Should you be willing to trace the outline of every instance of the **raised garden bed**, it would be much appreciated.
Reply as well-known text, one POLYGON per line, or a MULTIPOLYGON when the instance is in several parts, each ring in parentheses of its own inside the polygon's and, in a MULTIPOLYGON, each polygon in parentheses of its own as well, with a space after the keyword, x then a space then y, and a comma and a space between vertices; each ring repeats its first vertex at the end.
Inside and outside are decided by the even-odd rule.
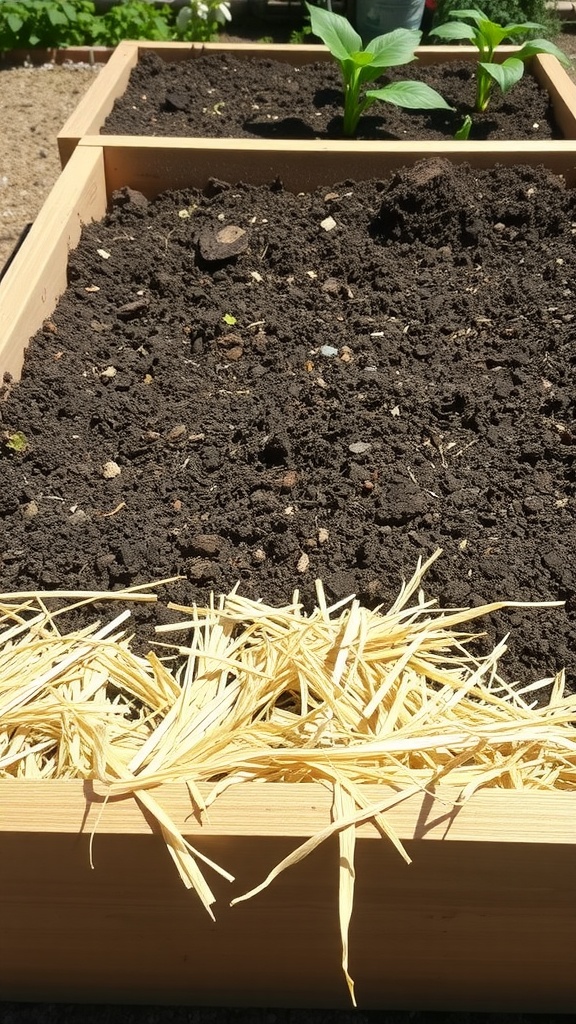
MULTIPOLYGON (((481 165, 475 172, 438 162, 400 171, 402 151, 340 146, 337 168, 321 150, 303 168, 297 149, 255 157, 247 144, 79 145, 0 288, 0 368, 19 375, 24 349, 37 330, 20 385, 5 384, 1 431, 24 433, 28 449, 19 455, 3 444, 2 523, 7 537, 0 572, 0 590, 124 586, 183 571, 189 578, 169 595, 185 602, 240 582, 244 592, 281 603, 297 585, 308 604, 319 575, 331 600, 355 591, 367 602, 388 604, 418 556, 444 545, 427 587, 446 606, 497 598, 567 600, 566 608, 498 615, 489 626, 490 637, 514 630, 504 672, 527 680, 574 664, 573 300, 576 162, 553 142, 543 157, 565 180, 536 169, 541 158, 526 148, 524 167, 482 171, 489 159, 478 143, 465 149, 481 165), (109 221, 94 224, 75 254, 81 223, 101 220, 114 191, 128 187, 144 193, 117 195, 109 221), (228 178, 269 184, 229 187, 208 180, 217 153, 228 178), (151 204, 163 187, 179 190, 173 198, 151 204), (110 460, 121 472, 102 474, 110 460)), ((214 928, 186 898, 157 837, 131 803, 112 801, 98 828, 95 872, 88 869, 87 836, 101 805, 89 785, 2 781, 0 810, 6 928, 1 959, 11 980, 5 998, 131 1000, 274 1005, 346 1005, 330 870, 337 848, 325 846, 258 898, 222 914, 214 928)), ((393 812, 417 869, 408 868, 366 828, 359 841, 352 947, 359 1005, 393 1008, 558 1011, 574 1007, 573 793, 481 792, 448 823, 445 804, 425 796, 393 812)), ((163 803, 187 834, 203 837, 207 854, 231 859, 243 891, 292 848, 291 837, 309 835, 327 821, 329 795, 320 787, 243 787, 215 808, 209 828, 191 821, 189 799, 178 786, 163 795, 163 803)), ((139 617, 138 630, 150 637, 152 620, 139 617)))
MULTIPOLYGON (((555 612, 553 634, 546 616, 515 616, 526 632, 517 641, 510 671, 574 672, 574 572, 570 556, 573 518, 573 293, 574 199, 560 182, 528 167, 502 182, 497 202, 489 170, 476 175, 435 165, 399 180, 388 201, 386 188, 327 184, 313 200, 274 188, 223 189, 213 197, 179 195, 150 223, 152 208, 126 202, 65 266, 81 220, 102 216, 106 200, 102 181, 83 171, 72 188, 67 174, 4 279, 2 304, 3 369, 18 373, 23 347, 42 321, 49 320, 35 340, 24 381, 3 403, 4 428, 30 435, 30 449, 21 460, 2 451, 8 480, 1 511, 12 541, 2 560, 1 586, 65 586, 70 572, 88 587, 104 588, 184 571, 191 581, 181 598, 190 600, 212 588, 225 591, 240 578, 249 596, 286 600, 297 585, 309 603, 319 574, 335 599, 353 591, 374 604, 391 599, 397 580, 420 553, 442 546, 447 553, 433 570, 430 585, 443 603, 464 605, 495 596, 567 600, 567 611, 555 612), (222 222, 247 232, 231 248, 211 246, 210 232, 222 222), (24 515, 27 504, 52 492, 64 501, 42 501, 40 517, 24 515), (123 470, 115 480, 103 480, 102 465, 118 460, 123 470), (69 274, 70 291, 55 320, 49 317, 69 274), (104 512, 125 501, 121 515, 102 519, 104 512), (330 542, 318 543, 318 527, 330 528, 330 542), (303 553, 310 559, 305 573, 297 568, 303 553), (147 536, 141 535, 142 516, 151 524, 147 536)), ((183 142, 179 148, 83 147, 79 161, 105 169, 108 194, 127 183, 150 196, 169 183, 179 189, 209 180, 208 152, 183 142)), ((286 187, 311 190, 318 181, 335 182, 329 154, 318 153, 314 167, 271 151, 258 168, 250 151, 239 147, 232 177, 270 182, 281 168, 286 187)), ((345 180, 384 171, 381 158, 360 150, 339 153, 338 168, 345 180)))
MULTIPOLYGON (((285 138, 288 146, 300 138, 304 151, 331 144, 341 131, 340 80, 326 47, 278 45, 267 47, 255 44, 147 44, 123 42, 59 135, 60 156, 65 164, 79 138, 106 133, 153 136, 248 137, 255 152, 266 149, 271 139, 285 138), (117 100, 121 107, 107 126, 106 121, 117 100), (298 82, 285 68, 302 68, 298 82), (202 62, 200 74, 195 73, 195 60, 202 62), (130 76, 135 68, 135 81, 130 85, 130 76)), ((477 54, 473 47, 419 47, 419 64, 398 69, 398 77, 422 76, 459 108, 457 114, 430 111, 427 115, 411 114, 384 104, 371 108, 360 131, 379 149, 394 141, 404 146, 406 153, 415 149, 421 157, 435 151, 447 156, 463 147, 452 138, 474 98, 470 72, 477 54)), ((532 58, 529 74, 503 102, 494 101, 487 116, 475 119, 474 131, 491 146, 493 140, 526 139, 537 143, 546 138, 576 139, 576 87, 555 58, 544 54, 532 58)), ((515 48, 502 46, 500 56, 509 55, 515 48)))

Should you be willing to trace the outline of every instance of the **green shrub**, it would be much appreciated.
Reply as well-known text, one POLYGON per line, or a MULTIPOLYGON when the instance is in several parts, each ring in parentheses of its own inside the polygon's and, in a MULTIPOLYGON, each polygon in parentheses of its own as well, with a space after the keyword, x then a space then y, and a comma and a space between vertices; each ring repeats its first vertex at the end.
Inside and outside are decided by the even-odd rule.
POLYGON ((127 0, 111 8, 102 16, 95 19, 93 42, 98 45, 115 46, 124 39, 144 39, 158 41, 168 41, 174 38, 173 13, 168 5, 157 6, 137 0, 127 0))
POLYGON ((95 17, 95 8, 91 0, 77 0, 73 3, 62 0, 4 0, 0 5, 0 51, 38 46, 47 48, 82 45, 91 34, 95 17))
POLYGON ((176 30, 178 39, 184 41, 209 41, 217 36, 219 30, 231 17, 228 3, 217 0, 189 0, 188 4, 179 11, 176 18, 176 30))
POLYGON ((228 4, 219 0, 192 0, 179 11, 166 4, 147 2, 143 0, 123 0, 103 14, 97 14, 93 0, 0 0, 0 52, 16 49, 41 48, 56 48, 86 45, 115 46, 123 39, 207 41, 215 37, 220 27, 231 19, 228 4))
MULTIPOLYGON (((538 35, 553 36, 559 34, 561 26, 558 17, 547 5, 546 0, 483 0, 479 5, 487 18, 499 24, 506 25, 530 21, 536 22, 543 26, 545 31, 527 33, 526 38, 534 37, 538 35)), ((460 0, 437 0, 433 21, 434 26, 440 25, 451 20, 450 15, 451 10, 460 10, 468 6, 460 0)), ((525 40, 516 38, 505 41, 516 44, 525 40)), ((432 37, 428 42, 438 42, 432 37)))

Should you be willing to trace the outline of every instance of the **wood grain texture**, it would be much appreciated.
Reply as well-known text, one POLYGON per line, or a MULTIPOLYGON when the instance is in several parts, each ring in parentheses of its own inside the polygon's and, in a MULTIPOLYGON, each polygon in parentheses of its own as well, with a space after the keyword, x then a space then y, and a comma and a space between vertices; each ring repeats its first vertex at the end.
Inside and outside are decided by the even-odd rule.
POLYGON ((77 245, 83 224, 103 216, 106 208, 106 194, 101 150, 88 148, 79 152, 73 168, 61 174, 42 208, 25 241, 0 284, 0 377, 7 372, 17 379, 21 371, 25 349, 30 338, 50 315, 67 284, 67 263, 69 250, 77 245))
POLYGON ((152 198, 165 188, 202 187, 211 175, 233 182, 242 180, 257 184, 265 184, 280 178, 285 188, 292 192, 306 191, 338 181, 388 177, 400 167, 411 165, 426 157, 437 157, 482 168, 520 163, 545 167, 564 176, 569 185, 576 185, 576 141, 526 142, 494 142, 489 146, 481 142, 462 143, 429 141, 420 143, 418 149, 408 142, 387 143, 385 150, 378 142, 332 142, 261 140, 143 139, 139 137, 109 136, 105 138, 89 135, 79 145, 103 147, 108 195, 125 183, 152 198))
MULTIPOLYGON (((564 844, 573 846, 576 861, 576 793, 558 791, 553 793, 483 789, 463 806, 456 806, 459 792, 449 787, 440 789, 436 799, 424 794, 402 799, 385 787, 370 785, 364 789, 373 804, 389 799, 391 805, 387 817, 402 839, 457 841, 493 843, 564 844)), ((185 834, 195 837, 248 836, 307 837, 330 822, 331 792, 320 784, 246 784, 233 787, 222 795, 210 809, 209 818, 201 823, 195 816, 186 786, 181 782, 153 789, 153 795, 185 834)), ((98 783, 75 780, 44 781, 0 779, 0 828, 2 832, 79 834, 84 833, 146 835, 159 830, 145 816, 133 797, 116 797, 104 804, 107 789, 98 783)), ((371 823, 359 827, 359 836, 378 839, 379 834, 371 823)), ((206 796, 211 788, 209 784, 199 787, 206 796)))
POLYGON ((540 84, 549 94, 557 123, 567 140, 576 139, 576 84, 570 78, 554 56, 548 54, 541 54, 534 58, 533 65, 534 73, 540 84))
POLYGON ((65 123, 57 138, 61 164, 64 168, 71 156, 79 139, 88 134, 98 134, 117 97, 124 93, 132 70, 138 59, 138 48, 136 43, 122 42, 116 48, 88 91, 82 98, 73 112, 65 123))
MULTIPOLYGON (((296 839, 267 836, 213 836, 204 838, 200 849, 236 875, 233 884, 209 874, 216 898, 214 924, 193 895, 184 889, 159 836, 98 834, 94 847, 94 870, 89 865, 88 835, 38 833, 0 833, 0 990, 4 999, 311 1007, 349 1006, 341 971, 337 907, 338 846, 330 841, 253 899, 230 908, 229 901, 261 882, 270 869, 295 847, 296 839)), ((406 865, 388 843, 358 840, 356 858, 357 883, 350 938, 350 963, 360 1008, 569 1012, 576 1010, 576 880, 574 845, 408 841, 412 864, 406 865)))

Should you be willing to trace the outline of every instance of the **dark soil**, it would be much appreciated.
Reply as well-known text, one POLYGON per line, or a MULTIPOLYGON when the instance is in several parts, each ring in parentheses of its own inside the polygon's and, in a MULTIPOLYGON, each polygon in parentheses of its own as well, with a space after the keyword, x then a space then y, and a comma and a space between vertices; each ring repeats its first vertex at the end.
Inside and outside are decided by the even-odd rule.
MULTIPOLYGON (((177 62, 167 62, 154 54, 145 54, 133 71, 125 94, 118 99, 104 126, 103 133, 154 136, 322 139, 342 137, 343 92, 339 68, 335 63, 324 61, 298 67, 278 61, 209 54, 177 62)), ((398 68, 369 87, 378 88, 390 80, 422 80, 435 89, 456 110, 407 111, 387 103, 375 103, 361 121, 357 137, 363 139, 390 140, 445 140, 453 138, 465 115, 473 114, 472 139, 547 139, 563 137, 554 122, 548 95, 529 73, 505 97, 495 89, 489 110, 483 115, 474 113, 475 86, 473 66, 465 61, 427 67, 412 64, 398 68)))
POLYGON ((314 601, 314 579, 321 577, 330 600, 355 592, 370 606, 392 601, 403 578, 440 545, 445 552, 429 573, 427 592, 449 607, 502 599, 567 601, 564 609, 501 613, 490 622, 491 637, 514 631, 502 669, 511 678, 534 679, 567 666, 573 681, 576 665, 576 471, 576 318, 574 303, 576 197, 547 171, 519 168, 476 171, 433 160, 396 174, 389 182, 345 183, 304 195, 285 192, 279 183, 265 187, 211 183, 205 191, 166 194, 153 203, 130 191, 119 193, 106 222, 88 227, 70 263, 68 292, 29 348, 21 383, 7 386, 0 408, 0 529, 0 590, 43 588, 118 588, 181 573, 188 579, 167 589, 172 600, 205 602, 210 590, 227 591, 239 580, 242 593, 276 603, 287 601, 297 586, 307 607, 314 601), (20 430, 29 446, 19 455, 5 441, 20 430))

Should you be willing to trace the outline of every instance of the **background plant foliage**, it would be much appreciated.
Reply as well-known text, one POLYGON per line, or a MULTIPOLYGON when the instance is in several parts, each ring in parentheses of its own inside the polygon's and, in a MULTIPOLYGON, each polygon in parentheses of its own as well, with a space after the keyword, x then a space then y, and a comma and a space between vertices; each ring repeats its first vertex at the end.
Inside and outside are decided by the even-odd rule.
POLYGON ((93 0, 0 0, 0 51, 33 47, 51 48, 84 45, 114 46, 123 39, 130 39, 206 41, 214 37, 220 27, 229 17, 227 5, 217 0, 193 0, 184 11, 184 15, 166 4, 158 4, 141 0, 124 0, 103 14, 97 14, 93 0))
MULTIPOLYGON (((525 21, 535 21, 544 27, 545 33, 534 31, 527 33, 526 38, 544 34, 548 37, 559 33, 561 28, 560 22, 554 11, 547 7, 546 0, 482 0, 479 6, 488 19, 502 25, 507 25, 521 23, 525 21)), ((437 0, 433 22, 435 27, 451 20, 451 11, 465 8, 471 6, 458 0, 437 0)), ((524 39, 517 36, 507 41, 513 44, 519 44, 524 39)), ((438 42, 432 38, 428 42, 438 42)))

